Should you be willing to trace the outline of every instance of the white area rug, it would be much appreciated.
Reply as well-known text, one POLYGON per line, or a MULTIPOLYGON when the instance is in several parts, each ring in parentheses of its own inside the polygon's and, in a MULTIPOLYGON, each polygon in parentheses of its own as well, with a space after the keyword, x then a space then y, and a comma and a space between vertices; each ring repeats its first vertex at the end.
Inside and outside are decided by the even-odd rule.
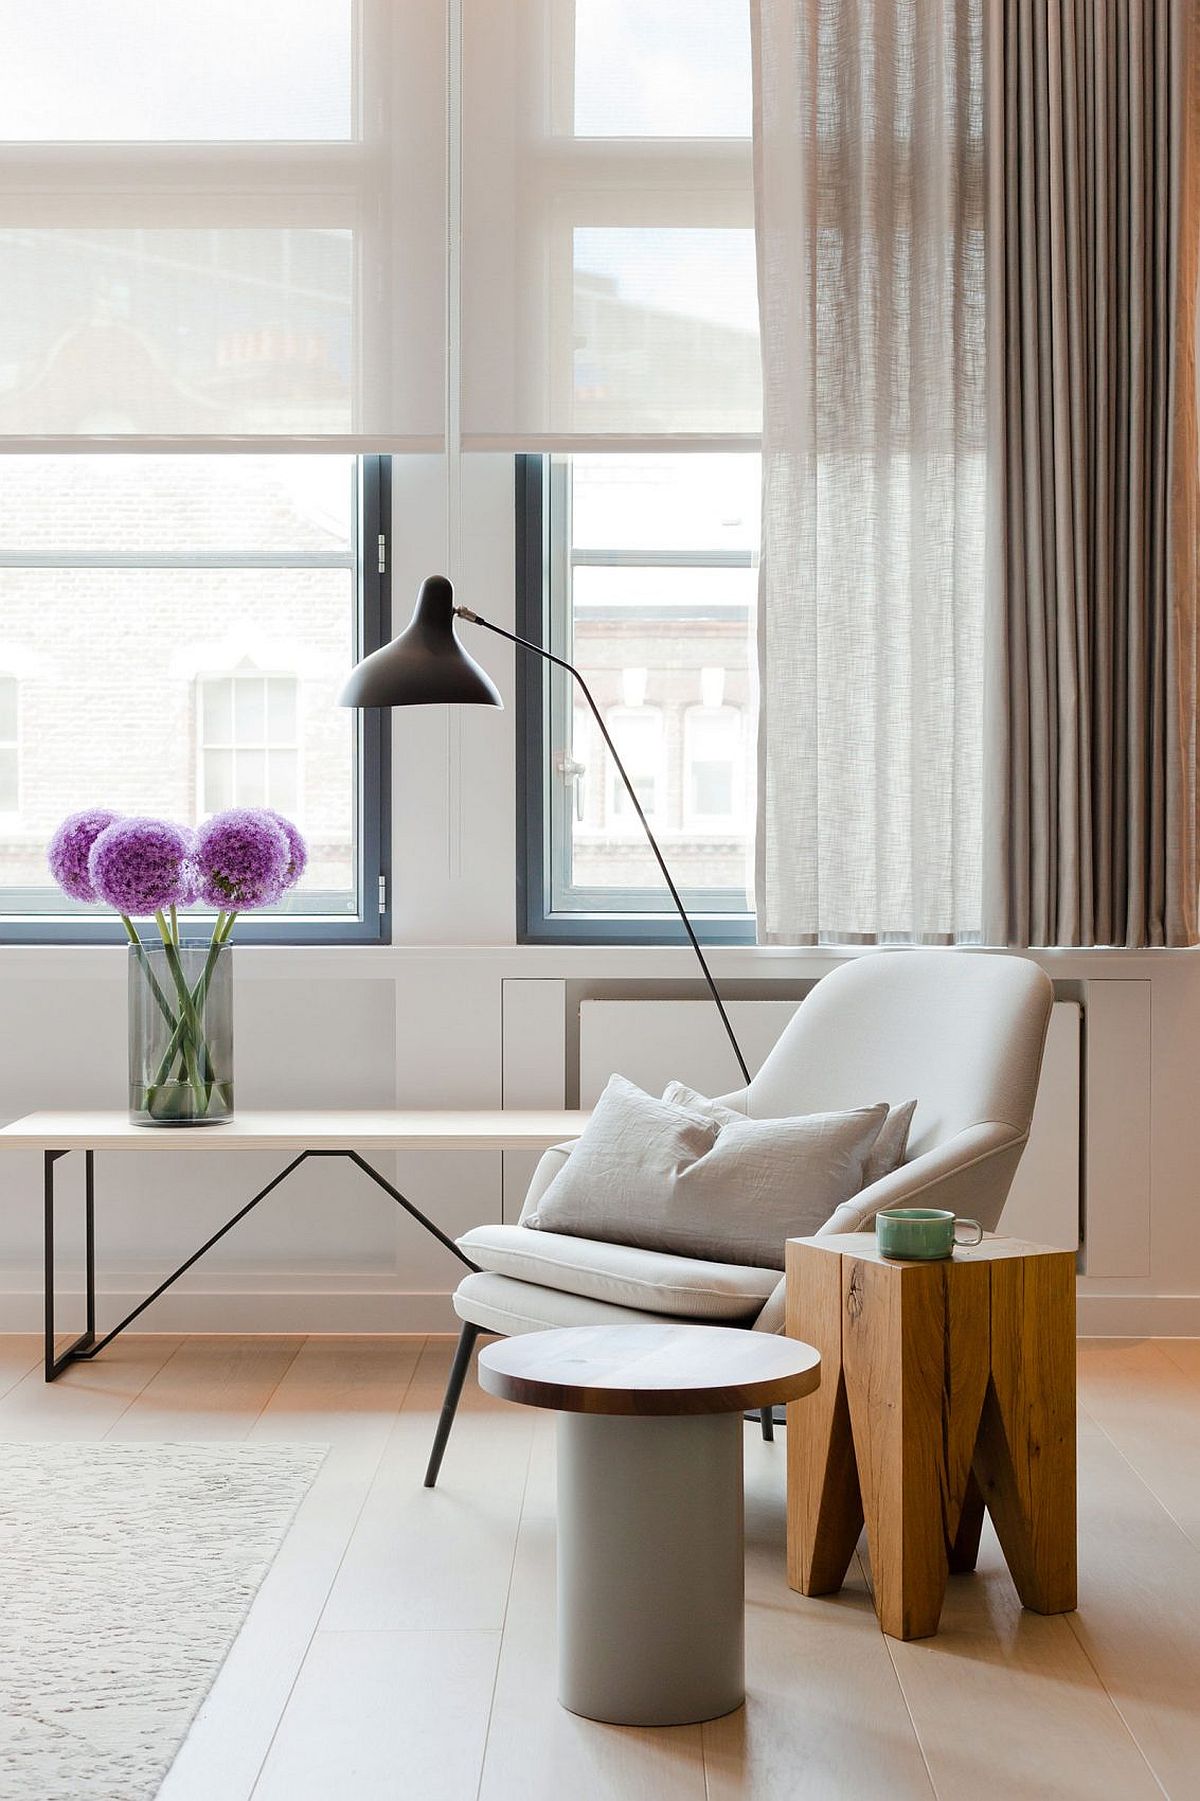
POLYGON ((326 1453, 320 1445, 31 1443, 0 1446, 0 1798, 4 1801, 141 1801, 156 1794, 326 1453))

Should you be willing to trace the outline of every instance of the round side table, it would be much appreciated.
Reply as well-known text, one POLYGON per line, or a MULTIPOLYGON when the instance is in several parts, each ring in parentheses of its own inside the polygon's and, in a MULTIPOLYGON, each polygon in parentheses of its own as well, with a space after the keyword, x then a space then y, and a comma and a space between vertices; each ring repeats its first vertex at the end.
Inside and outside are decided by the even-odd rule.
POLYGON ((633 1725, 687 1724, 729 1713, 744 1702, 743 1414, 811 1393, 820 1383, 820 1357, 812 1347, 788 1338, 742 1329, 666 1323, 542 1330, 488 1345, 479 1357, 479 1384, 497 1397, 558 1411, 558 1699, 571 1711, 600 1721, 633 1725))

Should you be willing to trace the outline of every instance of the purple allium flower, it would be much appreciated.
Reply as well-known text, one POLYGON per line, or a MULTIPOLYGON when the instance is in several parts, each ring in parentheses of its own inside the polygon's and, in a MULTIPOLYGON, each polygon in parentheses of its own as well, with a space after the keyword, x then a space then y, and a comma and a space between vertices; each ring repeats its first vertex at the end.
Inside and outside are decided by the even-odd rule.
POLYGON ((97 836, 89 857, 89 874, 97 895, 118 911, 128 915, 150 914, 179 902, 184 891, 184 867, 189 848, 188 835, 172 822, 137 817, 117 820, 97 836))
POLYGON ((285 875, 284 887, 289 889, 297 883, 305 872, 308 860, 307 845, 300 831, 292 821, 272 809, 266 809, 268 816, 275 821, 283 832, 289 846, 289 863, 285 875))
POLYGON ((277 900, 285 889, 292 854, 288 838, 273 816, 260 809, 231 809, 213 816, 198 828, 190 854, 199 876, 198 896, 204 903, 229 912, 263 907, 277 900))
POLYGON ((88 809, 71 814, 59 825, 48 846, 47 859, 51 873, 58 884, 71 898, 92 903, 99 898, 88 871, 89 856, 96 837, 120 817, 116 812, 106 809, 88 809))

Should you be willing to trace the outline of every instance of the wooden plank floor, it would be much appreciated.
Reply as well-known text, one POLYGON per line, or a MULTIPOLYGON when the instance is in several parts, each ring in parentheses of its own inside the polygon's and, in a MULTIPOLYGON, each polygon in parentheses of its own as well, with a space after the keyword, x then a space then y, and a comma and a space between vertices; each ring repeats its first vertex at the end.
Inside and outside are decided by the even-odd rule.
POLYGON ((444 1339, 129 1336, 47 1388, 34 1338, 0 1337, 0 1439, 316 1440, 332 1447, 162 1792, 162 1801, 586 1801, 930 1801, 1039 1796, 1039 1801, 1192 1801, 1200 1783, 1200 1341, 1084 1341, 1080 1346, 1080 1611, 1046 1620, 1020 1610, 989 1527, 976 1576, 952 1579, 940 1635, 902 1645, 880 1635, 871 1606, 865 1543, 841 1596, 808 1601, 788 1589, 784 1574, 784 1444, 766 1445, 747 1427, 747 1708, 703 1727, 650 1731, 599 1726, 566 1713, 554 1700, 554 1469, 552 1420, 487 1398, 470 1382, 437 1492, 423 1491, 421 1477, 452 1346, 444 1339))

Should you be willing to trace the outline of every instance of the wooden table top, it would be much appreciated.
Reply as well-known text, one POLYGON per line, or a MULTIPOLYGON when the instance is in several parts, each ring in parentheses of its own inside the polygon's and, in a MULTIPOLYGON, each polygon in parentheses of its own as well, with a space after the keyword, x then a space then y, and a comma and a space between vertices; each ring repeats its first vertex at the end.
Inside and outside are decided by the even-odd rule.
POLYGON ((542 1150, 579 1136, 589 1116, 587 1112, 559 1110, 432 1110, 244 1111, 225 1121, 194 1127, 153 1127, 132 1123, 124 1110, 31 1113, 0 1128, 0 1150, 65 1150, 209 1151, 237 1149, 408 1150, 445 1149, 472 1150, 542 1150))
POLYGON ((791 1240, 787 1244, 801 1245, 893 1268, 929 1267, 933 1264, 962 1265, 1025 1257, 1075 1255, 1072 1251, 1002 1235, 986 1234, 978 1245, 967 1246, 956 1244, 950 1257, 935 1259, 905 1259, 885 1256, 878 1250, 874 1230, 849 1234, 834 1234, 791 1240))
POLYGON ((820 1380, 820 1356, 812 1347, 797 1340, 747 1329, 663 1322, 564 1328, 529 1333, 488 1345, 479 1355, 479 1382, 486 1391, 504 1399, 559 1411, 619 1415, 682 1415, 748 1411, 792 1400, 816 1390, 820 1380))

